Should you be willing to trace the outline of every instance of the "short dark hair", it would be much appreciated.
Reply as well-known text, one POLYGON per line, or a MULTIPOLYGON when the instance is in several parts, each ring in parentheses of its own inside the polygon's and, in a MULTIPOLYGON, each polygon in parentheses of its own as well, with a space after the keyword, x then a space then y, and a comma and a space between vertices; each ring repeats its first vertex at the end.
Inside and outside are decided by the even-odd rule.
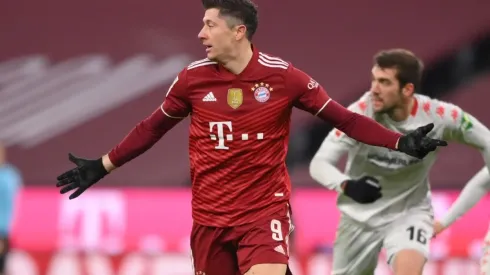
POLYGON ((258 25, 258 9, 257 5, 250 0, 202 0, 202 3, 205 10, 215 8, 220 11, 220 15, 229 16, 234 18, 238 20, 247 27, 247 31, 246 35, 250 42, 257 29, 258 25))
POLYGON ((400 84, 400 88, 405 86, 407 84, 412 82, 416 91, 420 85, 424 67, 423 62, 412 52, 408 50, 404 49, 391 49, 387 50, 383 50, 377 53, 374 57, 374 64, 384 69, 388 68, 397 69, 396 77, 400 84))

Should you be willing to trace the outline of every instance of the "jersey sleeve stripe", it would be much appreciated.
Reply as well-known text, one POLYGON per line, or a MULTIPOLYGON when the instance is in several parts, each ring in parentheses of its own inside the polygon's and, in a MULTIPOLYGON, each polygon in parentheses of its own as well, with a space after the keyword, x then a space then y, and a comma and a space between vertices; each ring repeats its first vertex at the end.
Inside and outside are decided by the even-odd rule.
POLYGON ((281 59, 276 57, 272 57, 266 54, 259 52, 259 58, 262 58, 262 60, 267 61, 269 61, 275 63, 279 62, 280 63, 287 66, 290 65, 287 62, 281 59))
POLYGON ((163 108, 163 103, 160 107, 161 110, 164 114, 165 115, 170 118, 177 119, 183 119, 187 117, 180 117, 172 116, 165 112, 165 110, 163 108))
POLYGON ((193 69, 198 67, 210 65, 217 64, 217 62, 209 61, 208 62, 198 63, 193 65, 189 65, 187 68, 188 70, 193 69))
POLYGON ((259 60, 262 60, 263 62, 275 65, 279 65, 288 66, 288 64, 284 62, 280 61, 272 60, 267 60, 266 58, 259 56, 259 60))
POLYGON ((194 61, 187 66, 190 66, 194 65, 205 62, 210 62, 211 60, 207 58, 205 58, 200 60, 194 61))
POLYGON ((281 65, 277 65, 269 63, 264 62, 264 61, 259 58, 258 61, 261 64, 267 67, 276 68, 281 68, 286 70, 288 67, 289 66, 281 65))
POLYGON ((327 100, 327 101, 319 110, 315 115, 316 116, 329 104, 332 99, 331 98, 327 100))

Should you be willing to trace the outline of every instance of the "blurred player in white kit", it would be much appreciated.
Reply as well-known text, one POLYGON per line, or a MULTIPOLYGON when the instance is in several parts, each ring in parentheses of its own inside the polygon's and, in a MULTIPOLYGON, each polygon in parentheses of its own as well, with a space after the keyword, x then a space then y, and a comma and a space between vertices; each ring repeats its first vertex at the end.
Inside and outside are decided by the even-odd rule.
MULTIPOLYGON (((310 166, 310 174, 318 182, 324 186, 339 193, 337 204, 341 213, 333 253, 333 275, 357 275, 374 274, 381 249, 386 249, 389 264, 396 275, 421 275, 429 253, 429 242, 433 235, 434 221, 428 175, 430 170, 436 159, 437 151, 431 153, 423 159, 414 158, 392 150, 366 145, 355 141, 334 128, 329 134, 312 160, 310 166), (349 154, 344 174, 336 168, 338 162, 345 153, 349 154)), ((405 133, 432 122, 435 128, 427 135, 433 138, 462 143, 480 149, 487 164, 490 165, 490 131, 477 120, 457 106, 415 93, 420 84, 423 67, 421 60, 408 50, 400 49, 392 49, 376 53, 372 73, 371 89, 357 101, 349 106, 349 109, 374 119, 389 129, 405 133)))

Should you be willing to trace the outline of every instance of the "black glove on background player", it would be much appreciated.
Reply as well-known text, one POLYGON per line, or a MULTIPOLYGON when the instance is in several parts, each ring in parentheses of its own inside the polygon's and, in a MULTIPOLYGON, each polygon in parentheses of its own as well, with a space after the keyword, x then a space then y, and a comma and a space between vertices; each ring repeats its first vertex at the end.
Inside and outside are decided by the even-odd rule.
POLYGON ((79 158, 70 153, 69 154, 69 160, 78 166, 66 172, 57 177, 58 181, 56 185, 58 187, 62 187, 59 193, 64 194, 72 190, 78 189, 70 195, 68 199, 74 199, 80 195, 91 186, 108 174, 107 170, 103 167, 102 158, 94 160, 79 158))
POLYGON ((351 198, 355 201, 362 204, 372 203, 382 197, 380 184, 378 180, 369 176, 365 176, 361 178, 356 180, 348 180, 344 182, 343 192, 347 196, 351 198))
POLYGON ((402 152, 409 155, 417 158, 422 159, 429 153, 436 150, 438 146, 447 146, 447 142, 442 140, 434 139, 425 136, 434 128, 433 122, 424 126, 422 126, 411 132, 401 137, 398 142, 398 151, 402 152))

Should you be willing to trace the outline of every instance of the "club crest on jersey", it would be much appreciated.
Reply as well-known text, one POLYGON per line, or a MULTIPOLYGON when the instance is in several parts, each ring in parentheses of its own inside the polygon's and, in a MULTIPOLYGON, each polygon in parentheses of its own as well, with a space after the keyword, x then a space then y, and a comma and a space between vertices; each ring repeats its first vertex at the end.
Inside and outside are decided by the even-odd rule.
POLYGON ((243 94, 242 89, 238 88, 232 88, 228 90, 227 99, 228 105, 234 109, 236 109, 243 104, 243 94))
POLYGON ((273 89, 269 84, 266 84, 262 82, 263 83, 257 84, 255 84, 251 89, 254 93, 255 98, 257 101, 262 103, 268 101, 270 97, 270 92, 274 90, 273 89))

